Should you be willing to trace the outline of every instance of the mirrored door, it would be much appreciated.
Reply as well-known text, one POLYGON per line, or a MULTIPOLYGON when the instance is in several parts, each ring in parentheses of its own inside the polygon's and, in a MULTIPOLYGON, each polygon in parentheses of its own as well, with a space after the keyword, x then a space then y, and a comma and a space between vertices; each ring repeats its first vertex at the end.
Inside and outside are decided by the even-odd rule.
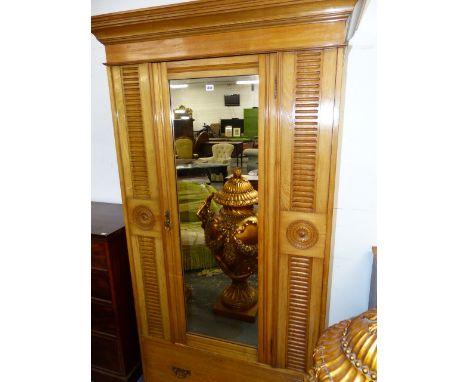
POLYGON ((257 268, 256 216, 259 201, 255 197, 258 186, 258 139, 259 75, 241 75, 235 76, 175 79, 169 81, 175 163, 180 234, 180 252, 182 259, 187 333, 219 339, 257 348, 258 336, 257 291, 258 287, 257 268), (239 199, 244 200, 243 205, 236 204, 239 199))

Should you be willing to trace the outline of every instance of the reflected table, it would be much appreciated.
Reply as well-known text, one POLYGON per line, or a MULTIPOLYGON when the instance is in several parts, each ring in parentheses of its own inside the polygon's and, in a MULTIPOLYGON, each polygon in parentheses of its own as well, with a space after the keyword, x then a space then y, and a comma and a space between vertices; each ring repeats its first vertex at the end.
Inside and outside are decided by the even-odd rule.
POLYGON ((176 165, 177 176, 186 176, 203 175, 207 175, 211 182, 211 174, 216 174, 223 173, 223 183, 227 175, 227 170, 228 164, 210 163, 190 163, 188 164, 180 164, 176 165))

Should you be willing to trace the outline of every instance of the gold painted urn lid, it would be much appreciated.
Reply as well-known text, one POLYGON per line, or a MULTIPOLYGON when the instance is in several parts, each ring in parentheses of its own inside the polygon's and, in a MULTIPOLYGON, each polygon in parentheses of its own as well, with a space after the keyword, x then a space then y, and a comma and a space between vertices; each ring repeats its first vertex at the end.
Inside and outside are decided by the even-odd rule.
POLYGON ((310 382, 377 382, 377 311, 375 308, 369 310, 350 320, 345 320, 326 329, 320 338, 316 346, 314 353, 314 369, 309 371, 310 382))
POLYGON ((223 189, 214 195, 214 201, 219 204, 230 207, 242 207, 251 206, 258 203, 258 192, 253 187, 251 183, 246 179, 242 177, 241 170, 240 168, 236 168, 233 173, 233 176, 224 184, 223 189))

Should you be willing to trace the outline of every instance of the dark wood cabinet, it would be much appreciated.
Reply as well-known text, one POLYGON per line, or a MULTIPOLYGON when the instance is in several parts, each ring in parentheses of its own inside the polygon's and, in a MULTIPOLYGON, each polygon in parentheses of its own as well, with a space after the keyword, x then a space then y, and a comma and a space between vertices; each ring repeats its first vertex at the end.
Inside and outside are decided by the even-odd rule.
POLYGON ((178 138, 183 136, 188 137, 193 139, 193 119, 175 119, 174 122, 174 138, 178 138))
POLYGON ((141 374, 140 352, 139 347, 128 257, 122 209, 121 204, 113 204, 92 202, 91 255, 91 380, 97 382, 110 382, 115 381, 130 382, 137 381, 141 374))

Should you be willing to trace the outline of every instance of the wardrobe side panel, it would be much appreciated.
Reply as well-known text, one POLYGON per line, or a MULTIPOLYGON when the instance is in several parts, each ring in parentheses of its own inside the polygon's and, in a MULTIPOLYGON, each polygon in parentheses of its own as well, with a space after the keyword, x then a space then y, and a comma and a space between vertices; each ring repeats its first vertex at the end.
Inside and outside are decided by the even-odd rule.
POLYGON ((320 334, 320 329, 323 312, 322 298, 328 294, 322 292, 327 286, 323 279, 325 259, 329 258, 329 250, 327 244, 327 227, 330 210, 328 209, 332 163, 332 151, 337 51, 332 49, 280 53, 278 61, 278 95, 277 99, 280 141, 276 156, 279 165, 280 195, 278 242, 278 271, 280 288, 278 298, 277 355, 276 366, 304 372, 309 368, 314 346, 320 334))
POLYGON ((153 107, 150 89, 149 64, 113 66, 109 70, 115 136, 123 201, 136 310, 138 318, 140 335, 165 339, 169 339, 170 333, 167 310, 166 280, 164 274, 164 256, 162 240, 162 217, 158 179, 157 148, 154 141, 153 126, 153 107))

